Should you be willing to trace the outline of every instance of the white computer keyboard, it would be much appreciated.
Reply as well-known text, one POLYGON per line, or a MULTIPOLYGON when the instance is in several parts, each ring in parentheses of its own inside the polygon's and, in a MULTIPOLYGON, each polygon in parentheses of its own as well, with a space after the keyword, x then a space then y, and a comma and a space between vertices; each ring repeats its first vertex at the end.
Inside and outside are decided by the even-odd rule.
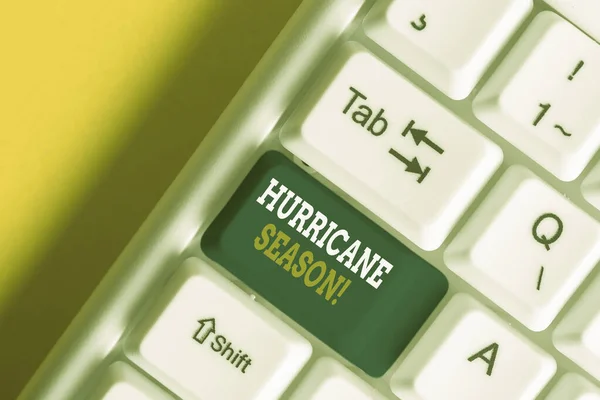
POLYGON ((418 400, 600 400, 600 277, 596 267, 600 259, 600 84, 600 0, 306 0, 162 200, 21 395, 19 399, 162 400, 243 400, 250 399, 337 400, 387 399, 418 400))

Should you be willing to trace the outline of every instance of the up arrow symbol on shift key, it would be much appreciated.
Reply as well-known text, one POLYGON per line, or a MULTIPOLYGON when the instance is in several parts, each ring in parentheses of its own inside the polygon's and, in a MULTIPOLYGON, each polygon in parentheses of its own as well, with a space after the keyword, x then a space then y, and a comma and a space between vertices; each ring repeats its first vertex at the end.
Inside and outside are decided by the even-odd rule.
POLYGON ((197 321, 201 324, 193 337, 198 343, 203 344, 210 334, 216 332, 216 323, 215 318, 208 318, 206 319, 202 319, 197 321))

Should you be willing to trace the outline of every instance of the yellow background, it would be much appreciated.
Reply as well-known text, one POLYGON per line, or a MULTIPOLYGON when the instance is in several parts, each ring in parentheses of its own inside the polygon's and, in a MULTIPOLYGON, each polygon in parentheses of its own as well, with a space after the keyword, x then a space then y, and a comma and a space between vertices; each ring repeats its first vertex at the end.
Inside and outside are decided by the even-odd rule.
POLYGON ((301 0, 56 0, 0 1, 0 383, 0 399, 11 399, 15 397, 173 179, 295 9, 301 0))

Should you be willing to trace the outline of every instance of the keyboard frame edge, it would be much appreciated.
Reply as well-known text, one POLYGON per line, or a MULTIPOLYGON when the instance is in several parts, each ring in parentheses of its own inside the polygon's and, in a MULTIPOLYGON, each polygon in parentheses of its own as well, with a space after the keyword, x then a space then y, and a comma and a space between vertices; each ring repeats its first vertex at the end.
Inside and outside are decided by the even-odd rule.
POLYGON ((124 334, 153 285, 169 270, 166 265, 176 261, 203 226, 209 221, 224 204, 230 186, 242 178, 240 171, 248 171, 262 142, 273 130, 313 72, 335 44, 365 4, 366 0, 304 0, 293 15, 162 198, 58 341, 19 396, 19 400, 38 399, 66 399, 77 398, 83 388, 124 334))

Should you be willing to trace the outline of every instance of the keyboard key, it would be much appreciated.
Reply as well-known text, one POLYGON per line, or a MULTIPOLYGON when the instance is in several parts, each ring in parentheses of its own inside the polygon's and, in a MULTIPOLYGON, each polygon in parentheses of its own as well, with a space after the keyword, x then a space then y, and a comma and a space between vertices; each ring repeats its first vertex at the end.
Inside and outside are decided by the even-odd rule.
POLYGON ((277 399, 311 356, 311 346, 307 341, 251 299, 245 293, 197 259, 190 259, 183 264, 161 293, 154 308, 130 338, 129 351, 136 362, 180 397, 208 400, 233 399, 277 399))
POLYGON ((547 327, 600 258, 600 224, 586 214, 524 167, 512 165, 445 252, 445 260, 449 268, 533 331, 541 331, 547 327))
POLYGON ((334 399, 369 400, 379 399, 383 400, 383 397, 372 388, 340 364, 331 359, 322 358, 313 366, 309 373, 303 380, 292 396, 290 400, 330 400, 334 399))
POLYGON ((569 373, 564 375, 552 390, 545 400, 600 400, 600 390, 582 377, 573 373, 569 373))
POLYGON ((558 325, 553 334, 553 341, 557 349, 578 364, 597 379, 600 379, 600 342, 598 339, 600 336, 600 309, 597 304, 600 304, 600 276, 595 278, 591 285, 587 288, 581 297, 577 301, 574 307, 570 309, 566 316, 558 325))
POLYGON ((476 98, 473 105, 476 116, 503 137, 561 180, 568 181, 575 179, 580 174, 600 145, 600 115, 597 110, 600 99, 600 81, 597 77, 597 72, 600 68, 600 46, 576 28, 552 12, 542 12, 536 18, 476 98))
POLYGON ((451 399, 470 400, 505 400, 510 399, 533 400, 554 374, 556 367, 554 359, 525 339, 487 309, 465 294, 457 294, 450 301, 392 376, 390 384, 393 392, 403 400, 447 400, 451 399))
POLYGON ((115 362, 107 370, 105 375, 102 379, 102 381, 92 398, 94 400, 174 400, 169 396, 124 362, 115 362))
POLYGON ((380 376, 390 367, 443 297, 447 289, 447 280, 440 272, 419 257, 280 153, 268 151, 257 163, 225 207, 209 227, 200 244, 206 255, 220 264, 255 291, 329 346, 370 375, 380 376))
POLYGON ((584 31, 598 41, 600 41, 600 24, 598 24, 598 16, 600 16, 600 2, 597 0, 546 0, 546 2, 565 17, 584 31))
POLYGON ((467 97, 481 77, 486 68, 532 8, 532 0, 496 0, 492 1, 470 0, 430 0, 422 1, 389 0, 378 2, 367 16, 365 30, 368 36, 451 98, 460 99, 467 97))
POLYGON ((502 153, 498 147, 461 121, 393 70, 358 45, 352 44, 345 48, 311 93, 292 120, 283 130, 282 139, 284 146, 409 239, 424 250, 434 250, 440 246, 462 213, 501 163, 502 153))

